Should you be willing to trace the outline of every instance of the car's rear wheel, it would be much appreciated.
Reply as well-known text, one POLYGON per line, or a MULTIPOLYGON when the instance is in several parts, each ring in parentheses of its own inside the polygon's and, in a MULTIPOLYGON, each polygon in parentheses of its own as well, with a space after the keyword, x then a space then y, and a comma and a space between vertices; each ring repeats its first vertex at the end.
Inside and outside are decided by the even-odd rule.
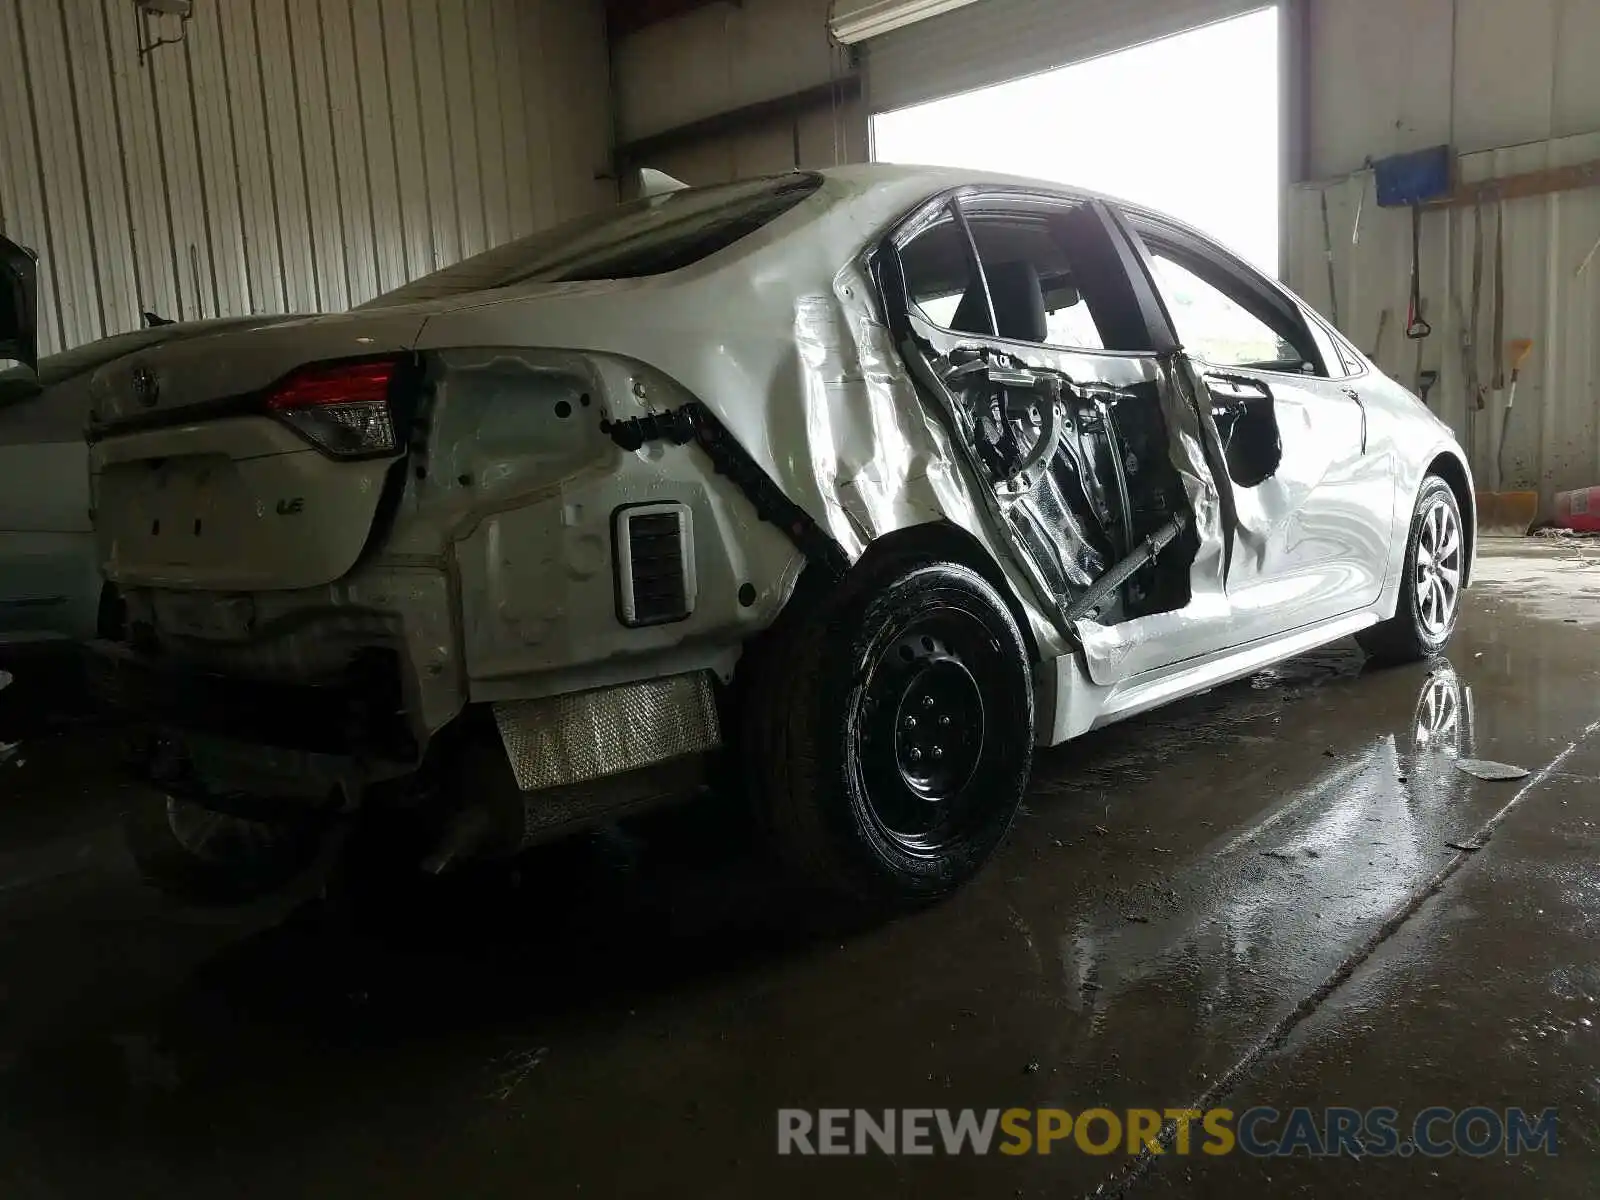
POLYGON ((129 849, 142 877, 157 888, 186 902, 208 905, 243 904, 279 890, 309 868, 317 857, 323 831, 321 823, 256 820, 215 812, 190 799, 177 796, 140 797, 125 819, 125 833, 129 849))
POLYGON ((1462 588, 1465 576, 1467 542, 1457 501, 1449 485, 1439 476, 1428 475, 1420 489, 1409 532, 1402 583, 1394 617, 1356 635, 1358 641, 1369 656, 1387 662, 1411 662, 1438 655, 1452 634, 1460 615, 1462 588))
POLYGON ((995 588, 962 564, 900 560, 871 563, 806 613, 779 625, 750 682, 743 740, 747 774, 759 816, 779 856, 804 882, 858 905, 877 908, 915 906, 944 896, 976 873, 1001 841, 1014 817, 1029 775, 1033 742, 1033 699, 1028 656, 1015 622, 995 588))

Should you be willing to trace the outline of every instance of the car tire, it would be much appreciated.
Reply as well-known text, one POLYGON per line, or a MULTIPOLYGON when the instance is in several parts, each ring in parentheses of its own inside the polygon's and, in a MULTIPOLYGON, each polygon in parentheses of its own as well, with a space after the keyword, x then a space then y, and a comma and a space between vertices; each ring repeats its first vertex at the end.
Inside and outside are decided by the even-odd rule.
POLYGON ((1356 635, 1357 641, 1371 658, 1384 663, 1414 662, 1436 656, 1449 640, 1459 619, 1467 543, 1457 499, 1448 484, 1437 475, 1428 475, 1421 486, 1410 525, 1395 616, 1356 635))
POLYGON ((1034 733, 1033 692, 1028 654, 1014 619, 994 587, 963 564, 887 558, 859 568, 839 589, 819 599, 794 600, 752 660, 754 671, 745 707, 743 746, 746 783, 761 829, 794 878, 861 911, 913 908, 938 900, 975 875, 1005 836, 1018 808, 1030 774, 1034 733))
POLYGON ((203 906, 238 906, 282 890, 312 866, 322 845, 324 828, 321 822, 296 823, 254 820, 212 812, 191 799, 169 795, 141 795, 124 817, 124 838, 139 873, 147 883, 180 901, 203 906))

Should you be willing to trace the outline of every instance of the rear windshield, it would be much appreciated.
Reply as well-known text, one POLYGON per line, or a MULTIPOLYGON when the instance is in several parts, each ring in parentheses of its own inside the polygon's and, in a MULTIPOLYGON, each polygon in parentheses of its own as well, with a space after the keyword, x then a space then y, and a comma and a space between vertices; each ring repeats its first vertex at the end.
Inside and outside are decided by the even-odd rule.
POLYGON ((770 223, 816 191, 822 178, 806 172, 701 188, 692 188, 636 200, 556 226, 472 257, 387 293, 358 307, 382 307, 506 287, 525 282, 564 282, 637 278, 665 273, 696 263, 770 223))

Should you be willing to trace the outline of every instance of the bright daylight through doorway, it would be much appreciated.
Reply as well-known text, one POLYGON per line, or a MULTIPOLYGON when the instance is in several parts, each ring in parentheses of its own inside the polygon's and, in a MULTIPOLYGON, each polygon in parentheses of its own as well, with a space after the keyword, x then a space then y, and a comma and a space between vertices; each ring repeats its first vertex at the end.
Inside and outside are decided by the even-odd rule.
POLYGON ((1279 118, 1277 9, 1271 8, 1067 67, 874 117, 874 156, 878 161, 956 166, 1029 176, 1101 191, 1166 212, 1207 232, 1271 275, 1278 271, 1279 118))

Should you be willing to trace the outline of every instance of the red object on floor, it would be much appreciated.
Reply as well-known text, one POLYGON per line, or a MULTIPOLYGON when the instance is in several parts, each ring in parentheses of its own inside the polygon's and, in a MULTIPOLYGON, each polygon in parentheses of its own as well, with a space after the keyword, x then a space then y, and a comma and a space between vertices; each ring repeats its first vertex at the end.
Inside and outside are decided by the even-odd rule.
POLYGON ((1560 527, 1580 531, 1591 531, 1600 532, 1600 486, 1555 494, 1555 524, 1560 527))

